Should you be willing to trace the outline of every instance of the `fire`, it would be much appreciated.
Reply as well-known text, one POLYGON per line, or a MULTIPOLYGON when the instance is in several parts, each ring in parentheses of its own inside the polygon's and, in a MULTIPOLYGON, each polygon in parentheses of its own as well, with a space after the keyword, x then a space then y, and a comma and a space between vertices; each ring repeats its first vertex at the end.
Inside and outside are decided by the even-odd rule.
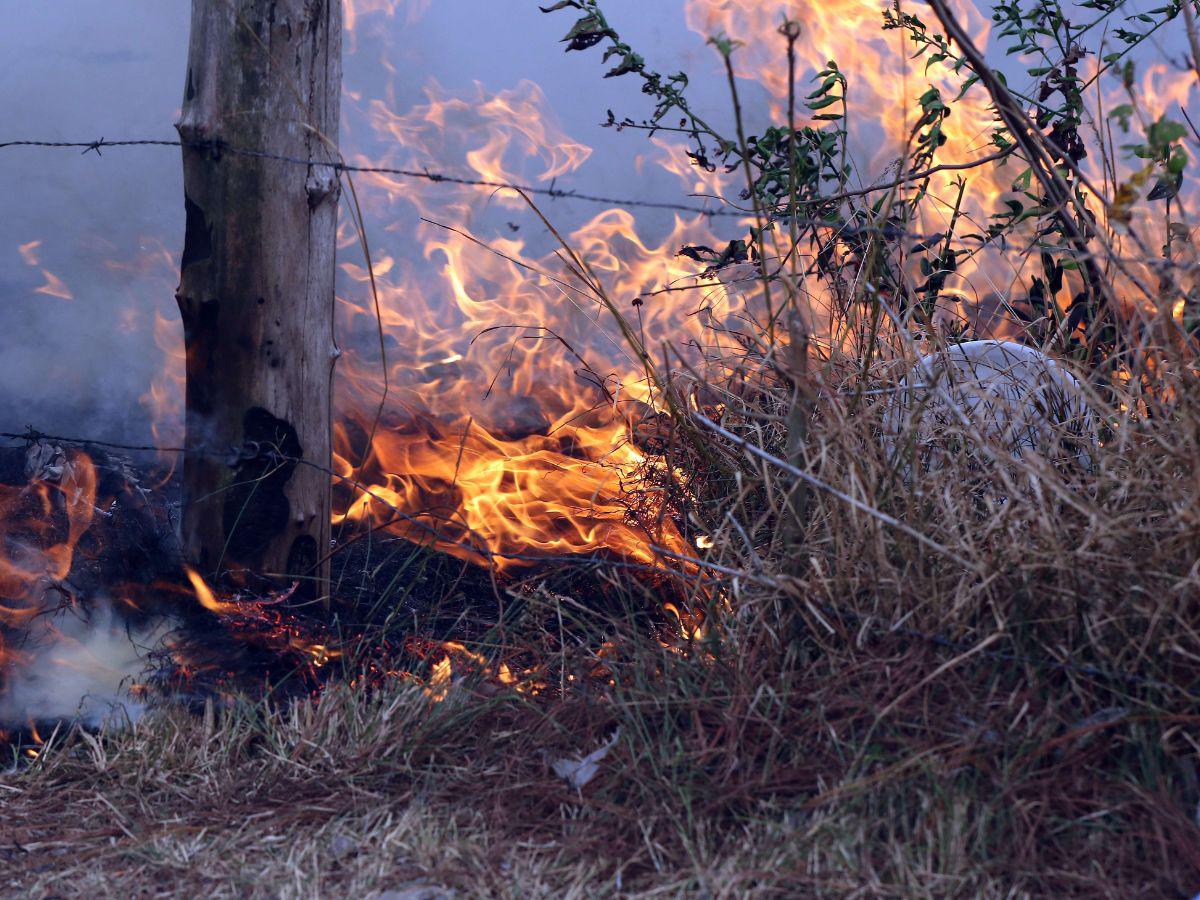
POLYGON ((39 239, 24 244, 18 245, 18 252, 25 264, 29 266, 38 266, 38 260, 37 250, 43 242, 39 239))
POLYGON ((357 52, 359 36, 369 31, 381 35, 385 23, 396 18, 397 10, 404 9, 404 24, 410 26, 417 22, 428 9, 432 0, 343 0, 343 27, 347 41, 347 50, 351 53, 357 52))
POLYGON ((42 268, 41 273, 46 283, 34 289, 34 292, 45 295, 67 300, 73 300, 74 296, 71 291, 57 275, 47 269, 42 268))
MULTIPOLYGON (((375 242, 374 275, 360 261, 342 263, 344 332, 356 335, 339 370, 341 419, 335 430, 340 502, 335 521, 374 525, 472 561, 510 568, 547 556, 601 552, 648 564, 657 560, 653 544, 684 554, 689 548, 662 509, 631 508, 629 487, 660 463, 637 445, 638 422, 660 410, 662 401, 614 318, 624 316, 647 349, 670 345, 697 360, 692 348, 722 348, 722 326, 745 314, 757 292, 698 277, 695 264, 675 254, 685 244, 721 245, 711 223, 700 216, 677 216, 669 234, 651 242, 630 210, 603 209, 564 236, 603 287, 603 297, 566 270, 564 248, 503 221, 525 211, 525 200, 512 191, 374 175, 362 176, 367 216, 387 233, 416 234, 413 248, 375 242), (374 282, 380 304, 387 364, 371 348, 374 282), (663 294, 663 286, 696 288, 663 294)), ((855 131, 857 142, 879 148, 871 163, 883 170, 905 151, 914 101, 932 82, 955 94, 954 77, 940 69, 909 71, 907 39, 899 32, 880 32, 880 6, 865 0, 842 0, 826 7, 754 0, 687 0, 686 22, 703 36, 723 32, 743 42, 735 56, 742 75, 759 81, 772 93, 776 116, 787 93, 784 45, 777 30, 785 12, 803 23, 799 51, 804 66, 845 55, 848 28, 866 36, 843 61, 855 109, 872 109, 880 118, 855 131)), ((356 104, 384 151, 352 156, 353 162, 410 169, 448 169, 493 182, 548 184, 579 171, 592 151, 563 132, 532 82, 490 94, 480 87, 456 97, 432 80, 425 88, 426 101, 401 114, 380 98, 356 104)), ((942 161, 962 162, 984 156, 993 119, 978 91, 956 105, 942 161)), ((690 166, 679 142, 655 136, 656 163, 696 192, 730 194, 728 176, 690 166)), ((990 201, 1010 187, 1001 176, 983 169, 972 182, 971 213, 985 218, 990 201)), ((953 174, 935 175, 928 189, 949 216, 954 197, 953 174)), ((963 290, 979 265, 998 263, 982 253, 947 284, 947 294, 963 290)), ((987 24, 972 7, 963 11, 975 32, 986 40, 987 24)), ((347 226, 339 246, 349 251, 358 239, 347 226)))
POLYGON ((424 690, 427 695, 434 701, 439 702, 445 699, 450 689, 453 672, 452 664, 449 655, 434 664, 430 678, 424 690))
POLYGON ((39 265, 39 258, 38 251, 42 244, 42 240, 38 239, 17 246, 18 253, 23 261, 27 266, 39 268, 44 283, 33 289, 33 292, 66 300, 74 300, 74 295, 60 277, 50 270, 39 265))
POLYGON ((238 604, 218 600, 212 590, 198 573, 191 566, 184 566, 185 573, 194 590, 196 599, 206 609, 218 615, 233 614, 240 613, 242 609, 238 604))
POLYGON ((670 613, 677 621, 679 633, 684 639, 691 641, 699 641, 703 639, 706 633, 702 614, 682 609, 675 604, 667 601, 663 606, 664 611, 670 613))
POLYGON ((409 644, 408 650, 423 658, 440 655, 432 667, 429 679, 425 682, 424 691, 435 703, 447 698, 454 674, 464 675, 473 673, 495 686, 510 688, 518 693, 536 696, 546 687, 540 672, 532 668, 524 669, 518 676, 507 663, 502 661, 495 666, 483 655, 456 641, 433 642, 412 640, 409 644))
POLYGON ((30 484, 24 489, 0 484, 0 626, 15 626, 46 610, 53 601, 52 590, 68 576, 79 540, 89 528, 96 511, 97 474, 89 457, 82 453, 65 454, 48 452, 35 458, 41 466, 34 468, 30 484), (54 520, 60 515, 65 516, 66 532, 54 520))
MULTIPOLYGON (((827 60, 836 60, 848 83, 851 156, 871 162, 861 175, 864 185, 895 173, 894 163, 903 156, 913 122, 916 98, 929 87, 937 87, 946 99, 956 97, 964 75, 955 75, 942 63, 926 67, 926 57, 912 57, 913 46, 901 31, 880 31, 880 18, 885 4, 872 0, 836 0, 822 4, 800 3, 795 0, 685 0, 688 27, 703 37, 724 33, 739 42, 733 57, 739 76, 762 83, 771 97, 773 120, 782 122, 786 116, 787 69, 779 26, 787 18, 801 25, 797 49, 802 89, 808 74, 827 60)), ((1019 161, 1003 166, 993 164, 963 172, 945 171, 933 174, 917 228, 928 234, 944 230, 954 211, 959 176, 966 180, 960 208, 962 219, 978 231, 1013 193, 1013 181, 1024 167, 1019 161)), ((1032 272, 1019 254, 989 247, 965 261, 947 281, 942 299, 942 321, 960 318, 963 303, 1004 302, 1017 296, 1032 272)), ((936 156, 939 163, 964 164, 996 150, 988 144, 995 122, 987 96, 977 85, 953 103, 953 114, 942 125, 948 140, 936 156)), ((1139 65, 1135 107, 1143 126, 1166 113, 1189 107, 1198 81, 1160 62, 1139 65)), ((1110 161, 1119 183, 1129 183, 1133 172, 1120 146, 1129 142, 1117 134, 1106 154, 1099 153, 1092 132, 1088 132, 1089 154, 1080 165, 1093 184, 1116 189, 1100 160, 1110 161)), ((1101 131, 1111 109, 1131 101, 1115 71, 1099 76, 1099 90, 1084 91, 1089 114, 1101 131)), ((1131 212, 1138 228, 1153 249, 1163 244, 1166 235, 1160 207, 1140 202, 1131 212)), ((949 4, 978 47, 988 48, 990 29, 977 4, 955 0, 949 4)), ((1149 302, 1123 270, 1112 274, 1118 295, 1125 303, 1149 302)), ((1111 208, 1091 191, 1084 191, 1084 202, 1099 223, 1108 223, 1111 208)), ((1173 241, 1174 261, 1194 262, 1195 237, 1173 241)), ((934 32, 940 31, 926 7, 900 2, 898 11, 919 14, 934 32)), ((1078 65, 1084 78, 1096 77, 1100 60, 1089 54, 1078 65)), ((1124 266, 1152 286, 1159 278, 1139 262, 1124 266)), ((1072 298, 1069 285, 1053 300, 1063 309, 1072 298)), ((993 323, 997 336, 1009 336, 1014 323, 993 323)), ((1143 199, 1156 178, 1145 176, 1138 193, 1143 199)))
MULTIPOLYGON (((677 255, 683 244, 722 245, 750 222, 677 213, 666 225, 642 220, 630 209, 600 207, 581 220, 578 205, 539 200, 554 235, 515 190, 375 173, 354 175, 372 254, 368 268, 354 224, 343 214, 339 243, 339 339, 346 352, 337 369, 334 523, 381 529, 502 572, 564 555, 598 554, 654 566, 660 546, 682 558, 715 545, 708 533, 686 541, 660 496, 647 488, 667 465, 642 437, 665 403, 629 335, 655 358, 668 346, 694 365, 722 359, 757 302, 756 287, 698 273, 696 264, 677 255)), ((686 24, 702 38, 721 33, 736 39, 735 70, 767 91, 773 122, 783 122, 788 91, 785 44, 777 31, 785 16, 798 21, 801 98, 813 71, 834 59, 847 78, 852 154, 861 164, 855 185, 889 180, 908 153, 916 99, 932 85, 953 98, 962 76, 910 59, 912 48, 902 31, 881 31, 880 0, 833 0, 825 5, 781 0, 684 0, 686 24)), ((584 184, 593 148, 565 132, 538 84, 525 80, 503 90, 451 89, 430 78, 419 103, 398 108, 393 87, 376 96, 347 87, 345 152, 348 163, 450 173, 484 181, 533 185, 584 184)), ((77 453, 45 461, 27 488, 0 486, 0 626, 16 629, 52 604, 96 512, 97 474, 87 455, 77 453)), ((179 261, 160 241, 147 240, 132 267, 161 275, 160 308, 124 325, 151 330, 163 367, 143 397, 159 445, 179 444, 183 394, 181 326, 170 299, 179 261)), ((329 638, 301 626, 282 600, 220 596, 198 572, 184 571, 192 592, 182 594, 250 641, 300 657, 311 670, 323 668, 346 652, 329 638)), ((542 674, 447 641, 418 655, 431 663, 424 689, 433 700, 445 699, 457 676, 472 671, 519 691, 539 692, 542 674)), ((1006 296, 1028 276, 1021 255, 989 246, 948 279, 943 302, 950 309, 986 294, 1006 296)), ((937 162, 968 163, 989 153, 994 117, 978 86, 955 103, 937 162)), ((693 166, 679 138, 656 134, 639 164, 668 172, 690 193, 734 197, 741 184, 727 172, 693 166)), ((353 54, 368 38, 385 44, 390 23, 412 24, 430 8, 429 0, 344 0, 347 49, 353 54)), ((977 231, 1010 191, 1021 166, 974 168, 966 177, 961 212, 977 231)), ((1141 73, 1139 115, 1149 120, 1192 99, 1195 82, 1156 63, 1141 73)), ((917 231, 944 231, 956 205, 957 173, 931 175, 917 231)), ((41 239, 16 246, 41 295, 73 300, 71 287, 44 265, 41 239)), ((708 627, 701 616, 674 603, 663 604, 683 638, 700 640, 708 627)), ((981 47, 988 43, 989 27, 973 4, 956 3, 956 12, 981 47)), ((19 662, 20 651, 0 634, 0 666, 19 662)), ((1135 221, 1156 237, 1162 229, 1143 208, 1135 221)), ((1124 100, 1114 82, 1104 93, 1105 110, 1124 100)), ((1110 212, 1100 198, 1086 200, 1101 223, 1110 212)), ((1134 176, 1127 160, 1113 162, 1119 181, 1134 176)), ((1098 159, 1087 159, 1084 171, 1103 184, 1098 159)), ((1174 254, 1195 254, 1194 232, 1174 254)), ((822 287, 805 284, 819 310, 822 287)), ((1169 312, 1182 321, 1181 300, 1169 312)))
MULTIPOLYGON (((650 495, 633 502, 629 487, 662 463, 637 443, 638 424, 661 409, 661 399, 613 316, 624 316, 647 348, 672 347, 722 350, 722 325, 738 321, 755 301, 755 290, 698 277, 695 264, 675 254, 682 244, 716 244, 731 235, 700 216, 676 216, 669 232, 652 240, 631 210, 603 209, 563 236, 603 285, 604 298, 566 270, 564 249, 545 234, 514 191, 364 173, 356 176, 373 254, 369 271, 347 216, 341 228, 340 330, 346 354, 338 366, 334 522, 378 527, 475 562, 507 569, 561 554, 604 553, 651 565, 655 544, 685 555, 690 547, 650 495), (372 282, 377 289, 385 358, 380 357, 372 282), (663 294, 663 286, 695 288, 663 294)), ((820 7, 776 0, 686 0, 686 24, 703 36, 724 32, 742 43, 734 55, 739 72, 769 90, 777 119, 787 92, 784 44, 777 30, 785 14, 802 23, 798 52, 802 68, 836 58, 849 81, 853 138, 876 172, 884 172, 906 150, 915 98, 932 83, 953 97, 958 81, 942 67, 911 63, 904 34, 880 31, 880 4, 866 0, 840 0, 820 7), (848 52, 848 30, 861 37, 848 52)), ((540 87, 526 80, 506 90, 450 91, 431 78, 420 101, 404 112, 394 107, 391 89, 378 98, 347 88, 348 162, 458 173, 488 181, 549 185, 578 173, 593 151, 559 126, 540 87)), ((156 439, 178 444, 181 353, 173 309, 155 315, 154 334, 168 364, 142 400, 154 412, 156 439)), ((985 155, 993 120, 980 90, 956 103, 940 161, 963 162, 985 155)), ((428 4, 354 0, 346 4, 345 23, 352 54, 359 36, 386 41, 385 24, 420 17, 428 4)), ((729 176, 690 165, 680 143, 658 135, 651 160, 695 192, 731 194, 729 176)), ((976 296, 975 280, 1000 287, 1011 282, 1015 270, 1001 254, 990 249, 968 262, 946 283, 947 298, 976 296)), ((1014 173, 990 168, 972 171, 964 207, 978 222, 986 218, 1014 173)), ((954 196, 953 172, 931 179, 927 231, 944 227, 954 196)), ((989 28, 973 6, 958 10, 981 43, 989 28)))
POLYGON ((31 627, 43 633, 51 640, 61 641, 62 636, 49 621, 56 610, 75 603, 75 592, 67 581, 81 541, 95 518, 98 479, 95 467, 86 453, 67 452, 39 443, 26 452, 26 470, 30 482, 24 487, 0 485, 0 710, 8 703, 4 693, 8 670, 24 667, 39 656, 39 649, 27 641, 31 627))
MULTIPOLYGON (((682 550, 682 541, 669 520, 657 515, 653 530, 640 525, 627 499, 627 486, 657 463, 633 441, 635 422, 655 409, 654 391, 601 299, 566 274, 553 246, 536 250, 508 224, 497 229, 487 219, 527 213, 525 201, 513 192, 371 175, 363 192, 370 219, 385 222, 384 231, 412 231, 415 214, 447 223, 445 229, 429 221, 416 223, 417 253, 378 252, 373 270, 385 334, 391 339, 387 359, 388 400, 379 427, 374 423, 383 389, 378 354, 371 355, 371 273, 358 262, 343 262, 345 333, 358 333, 340 369, 343 417, 334 431, 342 501, 334 522, 370 523, 467 559, 506 568, 554 555, 605 552, 650 564, 655 558, 651 543, 682 550), (375 432, 369 449, 360 441, 375 432)), ((525 81, 512 90, 454 98, 433 82, 425 90, 427 101, 401 116, 376 99, 363 110, 387 155, 358 161, 410 168, 446 166, 448 158, 483 181, 549 183, 580 168, 592 151, 564 134, 545 108, 545 98, 538 86, 525 81)), ((708 239, 704 223, 680 220, 664 242, 650 247, 639 235, 631 214, 615 209, 598 214, 567 237, 630 314, 636 311, 648 344, 697 329, 683 304, 648 304, 638 311, 629 302, 665 283, 695 274, 673 255, 682 241, 708 239)), ((347 228, 341 246, 350 248, 355 239, 347 228)))

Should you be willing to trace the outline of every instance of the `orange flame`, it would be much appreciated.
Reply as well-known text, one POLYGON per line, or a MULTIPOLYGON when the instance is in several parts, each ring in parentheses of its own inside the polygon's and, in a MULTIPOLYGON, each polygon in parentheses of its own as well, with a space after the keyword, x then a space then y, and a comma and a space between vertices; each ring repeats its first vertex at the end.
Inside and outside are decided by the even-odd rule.
POLYGON ((95 512, 97 475, 90 458, 84 453, 71 453, 55 461, 61 466, 58 483, 36 478, 24 489, 0 484, 0 624, 15 625, 42 611, 47 601, 47 591, 68 576, 78 541, 90 526, 95 512), (56 510, 66 513, 66 536, 54 541, 56 510))
POLYGON ((193 588, 197 601, 206 609, 218 615, 235 614, 241 611, 241 607, 235 603, 218 600, 212 590, 198 573, 191 566, 184 566, 185 573, 193 588))
POLYGON ((72 292, 59 277, 47 269, 43 268, 41 272, 47 283, 35 288, 34 292, 45 295, 67 300, 73 300, 74 296, 72 292))
POLYGON ((45 282, 44 284, 34 289, 34 293, 41 294, 67 300, 74 300, 74 295, 61 278, 48 269, 40 267, 38 251, 43 242, 39 239, 17 245, 18 252, 25 264, 31 267, 38 267, 45 282))
MULTIPOLYGON (((668 519, 651 534, 634 522, 625 486, 654 463, 632 441, 632 425, 655 404, 651 386, 601 301, 571 281, 552 252, 534 256, 512 230, 484 240, 470 232, 469 220, 501 207, 523 210, 526 203, 514 193, 461 185, 402 182, 390 175, 369 175, 370 192, 363 192, 372 218, 410 222, 409 203, 423 216, 450 220, 451 229, 424 222, 416 228, 425 264, 386 252, 375 255, 373 271, 385 332, 392 340, 388 355, 389 404, 379 429, 373 423, 382 388, 379 362, 351 349, 339 371, 343 419, 335 428, 338 475, 367 489, 344 493, 334 522, 368 522, 467 559, 509 567, 549 555, 605 551, 644 562, 653 561, 652 542, 680 550, 683 544, 668 519), (363 453, 361 437, 375 431, 369 453, 363 453)), ((469 98, 450 96, 434 82, 426 88, 427 101, 401 116, 375 100, 365 112, 389 154, 372 162, 408 168, 442 166, 455 157, 479 178, 497 182, 548 181, 577 169, 592 151, 565 135, 545 109, 545 97, 534 83, 488 96, 478 84, 469 98)), ((679 241, 708 239, 703 223, 678 221, 673 233, 656 247, 640 239, 632 215, 616 209, 597 215, 569 238, 623 302, 693 271, 673 257, 679 241)), ((342 299, 345 332, 364 335, 360 346, 369 346, 371 272, 356 262, 341 265, 357 299, 342 299)), ((647 343, 696 328, 684 305, 658 304, 638 311, 647 343)), ((346 229, 340 244, 349 248, 355 237, 346 229)))

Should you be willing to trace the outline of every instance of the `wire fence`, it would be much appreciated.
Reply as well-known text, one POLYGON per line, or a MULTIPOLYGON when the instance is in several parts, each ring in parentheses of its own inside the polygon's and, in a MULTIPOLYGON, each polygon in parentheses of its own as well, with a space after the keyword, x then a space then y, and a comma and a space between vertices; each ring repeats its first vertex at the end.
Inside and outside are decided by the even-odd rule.
MULTIPOLYGON (((726 198, 715 195, 699 195, 721 202, 722 207, 701 206, 676 202, 601 195, 557 187, 556 179, 547 187, 467 177, 444 172, 384 166, 350 164, 341 159, 314 159, 234 146, 219 139, 186 142, 178 139, 127 139, 111 140, 103 137, 92 141, 52 141, 25 139, 0 142, 0 150, 15 148, 81 149, 83 155, 95 152, 99 157, 106 148, 151 147, 187 148, 208 152, 217 160, 222 154, 278 161, 294 165, 325 167, 339 173, 382 174, 437 183, 516 191, 529 195, 624 207, 689 213, 710 218, 756 219, 758 213, 752 208, 738 206, 726 198)), ((1004 160, 1012 153, 1010 148, 962 163, 942 163, 920 170, 902 172, 893 178, 832 195, 798 200, 797 207, 826 206, 921 180, 940 172, 969 170, 1004 160)), ((896 237, 896 227, 889 224, 878 226, 840 224, 827 218, 800 218, 789 203, 765 212, 772 221, 785 220, 802 227, 837 227, 839 234, 881 234, 896 237)))
MULTIPOLYGON (((528 196, 541 196, 556 200, 570 200, 624 208, 635 208, 687 213, 708 218, 755 220, 756 212, 717 195, 701 195, 722 203, 722 207, 701 206, 669 201, 610 196, 557 187, 556 180, 548 187, 474 178, 426 169, 351 164, 341 160, 313 159, 233 146, 219 140, 188 142, 176 139, 112 139, 102 138, 89 141, 52 141, 25 139, 0 142, 0 150, 16 148, 80 149, 84 155, 91 153, 102 155, 103 149, 141 147, 190 148, 208 152, 218 159, 223 154, 278 161, 295 165, 326 167, 338 173, 382 174, 434 183, 516 191, 528 196)), ((1011 148, 961 163, 938 164, 925 169, 900 173, 897 177, 832 195, 798 201, 798 206, 828 205, 899 187, 940 172, 969 170, 1004 160, 1014 152, 1011 148)), ((854 225, 828 218, 797 217, 789 206, 764 211, 770 221, 790 222, 799 227, 832 228, 843 238, 872 235, 894 240, 902 235, 894 225, 854 225)), ((1162 258, 1124 257, 1106 251, 1090 254, 1076 254, 1077 259, 1095 258, 1123 264, 1141 264, 1150 269, 1190 272, 1200 269, 1200 262, 1162 258)), ((946 235, 907 234, 915 243, 945 239, 946 235)), ((955 238, 956 243, 969 243, 971 239, 955 238)))
MULTIPOLYGON (((208 152, 217 160, 223 154, 276 161, 296 165, 326 167, 340 173, 382 174, 437 183, 515 191, 528 195, 618 206, 690 213, 707 217, 747 218, 753 211, 733 208, 716 208, 664 201, 605 196, 552 186, 544 187, 464 177, 443 172, 383 166, 357 165, 338 160, 305 158, 228 145, 224 141, 186 142, 179 140, 102 138, 89 141, 12 140, 0 143, 0 150, 15 148, 76 149, 101 156, 104 149, 138 147, 189 148, 208 152)), ((779 585, 757 574, 655 547, 660 560, 672 559, 691 568, 682 570, 664 564, 650 565, 585 554, 558 556, 501 553, 481 545, 450 539, 418 515, 406 512, 360 483, 312 461, 280 453, 277 448, 253 448, 236 451, 244 455, 248 452, 279 462, 315 467, 391 510, 396 520, 404 521, 426 532, 435 541, 458 547, 491 562, 508 561, 631 570, 689 581, 741 580, 779 585)), ((1107 683, 1186 693, 1185 688, 1133 672, 1105 669, 1071 660, 1044 658, 985 648, 945 635, 887 623, 847 608, 824 603, 814 606, 826 616, 857 631, 906 638, 956 652, 971 651, 984 658, 1014 666, 1048 669, 1107 683)), ((0 437, 32 443, 46 441, 134 452, 185 454, 188 448, 118 442, 50 434, 30 428, 23 432, 0 432, 0 437)), ((894 180, 821 200, 830 202, 891 188, 945 169, 973 168, 1003 158, 1002 152, 969 163, 936 166, 926 170, 906 173, 894 180)))
POLYGON ((209 152, 217 158, 224 154, 277 161, 297 165, 324 167, 340 172, 390 175, 438 183, 518 191, 530 195, 618 206, 685 212, 711 217, 746 218, 747 212, 737 210, 714 208, 664 201, 605 196, 556 187, 554 183, 545 187, 471 178, 425 169, 420 170, 383 166, 354 165, 340 160, 311 159, 232 146, 220 140, 198 142, 158 139, 133 139, 111 140, 102 138, 92 141, 59 141, 19 140, 0 142, 0 150, 21 147, 69 149, 82 149, 83 154, 94 152, 100 156, 103 149, 152 146, 196 149, 209 152))

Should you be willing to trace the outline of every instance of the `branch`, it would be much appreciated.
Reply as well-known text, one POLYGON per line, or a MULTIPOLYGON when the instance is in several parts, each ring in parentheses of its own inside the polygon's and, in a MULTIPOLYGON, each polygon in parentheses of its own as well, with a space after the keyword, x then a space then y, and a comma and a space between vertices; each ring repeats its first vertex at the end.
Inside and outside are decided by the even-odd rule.
POLYGON ((1089 253, 1088 240, 1069 210, 1076 202, 1071 188, 1058 171, 1056 163, 1046 148, 1047 139, 1032 123, 1005 85, 988 65, 980 51, 943 0, 927 0, 949 36, 958 46, 989 94, 1002 121, 1024 153, 1030 166, 1050 201, 1055 218, 1059 221, 1064 235, 1076 251, 1085 277, 1085 285, 1097 309, 1104 307, 1115 310, 1117 303, 1109 285, 1089 253))

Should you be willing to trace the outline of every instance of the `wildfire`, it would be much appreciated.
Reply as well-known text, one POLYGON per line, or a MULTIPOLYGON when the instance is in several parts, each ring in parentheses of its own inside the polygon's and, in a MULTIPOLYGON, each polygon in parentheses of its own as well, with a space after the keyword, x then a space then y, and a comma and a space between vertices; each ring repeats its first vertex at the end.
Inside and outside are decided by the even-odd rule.
POLYGON ((79 540, 88 529, 95 514, 97 475, 89 456, 81 453, 64 454, 48 450, 33 457, 31 484, 24 489, 0 484, 0 625, 17 625, 46 610, 52 604, 54 587, 68 576, 79 540), (56 513, 66 517, 65 535, 60 524, 56 527, 56 513))
MULTIPOLYGON (((511 568, 541 557, 602 551, 648 564, 655 558, 651 543, 681 551, 683 542, 668 519, 655 515, 654 534, 637 523, 626 488, 655 464, 634 442, 636 420, 655 409, 653 390, 602 302, 564 272, 555 250, 535 252, 509 228, 482 221, 495 207, 523 211, 526 203, 513 192, 443 184, 414 184, 371 174, 365 194, 369 216, 387 231, 411 230, 416 215, 447 220, 449 229, 424 221, 415 224, 419 255, 378 254, 373 273, 389 347, 387 362, 389 400, 378 428, 373 424, 382 390, 381 360, 350 351, 340 371, 344 417, 335 430, 339 481, 366 489, 345 490, 335 521, 369 523, 473 561, 511 568), (358 442, 374 431, 369 451, 358 442)), ((454 98, 434 83, 426 88, 427 102, 400 116, 380 101, 369 102, 363 113, 386 148, 384 156, 362 162, 407 167, 445 165, 448 158, 486 181, 549 183, 580 168, 592 151, 564 134, 548 113, 540 88, 526 81, 511 91, 454 98)), ((661 285, 694 273, 674 256, 680 243, 708 236, 703 222, 677 220, 674 232, 656 247, 642 241, 631 214, 615 209, 597 215, 568 237, 624 304, 661 285)), ((364 294, 372 279, 365 265, 345 262, 344 332, 368 335, 374 326, 364 294)), ((657 304, 638 311, 647 343, 698 330, 686 305, 657 304)), ((347 228, 343 247, 355 241, 347 228)), ((366 338, 351 347, 370 347, 366 338)))
MULTIPOLYGON (((562 265, 563 247, 505 226, 504 217, 524 212, 525 201, 512 191, 364 175, 367 218, 388 233, 415 233, 412 247, 389 245, 375 255, 373 273, 360 262, 343 262, 343 333, 358 335, 339 369, 342 418, 335 431, 340 501, 335 521, 375 525, 472 561, 510 568, 547 556, 601 552, 653 564, 653 544, 686 554, 687 544, 661 509, 632 509, 629 488, 657 464, 636 442, 638 421, 658 411, 661 399, 614 320, 614 312, 629 319, 646 347, 672 346, 699 361, 692 348, 721 348, 723 330, 755 303, 755 287, 736 290, 714 278, 698 279, 695 264, 676 255, 683 244, 720 245, 721 238, 703 216, 677 216, 669 233, 653 241, 630 210, 602 210, 565 237, 603 285, 604 298, 571 276, 562 265), (386 364, 371 349, 373 289, 377 291, 387 348, 386 364), (386 365, 388 402, 378 417, 386 365), (661 293, 660 288, 682 284, 698 289, 661 293)), ((704 36, 725 32, 742 43, 735 56, 742 75, 760 81, 773 96, 776 115, 787 92, 784 46, 777 31, 785 13, 801 19, 800 56, 805 65, 841 56, 856 106, 879 112, 855 137, 878 148, 871 164, 884 171, 906 151, 915 99, 933 83, 957 93, 949 71, 910 72, 904 35, 882 31, 879 4, 856 0, 818 6, 754 0, 687 0, 687 24, 704 36), (870 36, 846 53, 846 29, 870 36)), ((381 98, 355 104, 383 151, 353 157, 357 163, 413 169, 450 168, 493 182, 548 184, 579 171, 592 150, 564 133, 546 107, 543 91, 529 81, 489 95, 480 85, 458 97, 430 81, 425 101, 400 114, 381 98)), ((941 160, 963 163, 986 154, 993 118, 983 97, 970 94, 957 105, 941 160)), ((654 137, 658 165, 700 193, 730 193, 727 176, 689 165, 681 142, 654 137)), ((969 213, 985 218, 991 200, 1010 188, 1001 175, 982 169, 973 180, 969 213)), ((927 190, 950 216, 954 201, 953 173, 935 175, 927 190)), ((946 293, 962 292, 980 265, 1005 265, 980 253, 951 279, 946 293)), ((975 32, 986 40, 987 24, 972 7, 963 11, 975 32)), ((340 246, 349 251, 358 237, 345 226, 340 246)), ((379 13, 396 15, 394 3, 379 13)))
MULTIPOLYGON (((701 273, 677 252, 683 245, 721 246, 750 222, 728 219, 719 227, 702 214, 677 214, 665 225, 618 207, 598 209, 581 221, 577 206, 545 209, 557 232, 551 234, 517 191, 375 173, 355 175, 372 256, 368 267, 356 228, 344 214, 339 239, 339 340, 346 352, 337 369, 334 524, 377 528, 505 573, 554 556, 598 554, 651 565, 659 546, 682 558, 715 547, 710 534, 685 540, 660 495, 644 488, 668 465, 643 441, 644 425, 663 410, 663 397, 627 336, 633 333, 649 352, 669 346, 693 365, 723 357, 758 301, 755 287, 701 273), (573 270, 575 253, 587 263, 586 279, 573 270)), ((702 38, 722 33, 736 40, 735 71, 767 91, 773 122, 783 122, 788 91, 785 46, 778 29, 786 16, 801 23, 797 48, 802 81, 831 59, 847 77, 852 154, 862 162, 855 186, 888 181, 908 154, 916 99, 932 86, 954 98, 963 78, 943 66, 911 61, 912 47, 903 31, 882 31, 879 0, 835 0, 822 4, 777 0, 684 0, 686 24, 702 38)), ((548 187, 583 175, 593 150, 558 123, 540 86, 527 80, 497 91, 481 85, 454 91, 430 78, 421 101, 404 110, 393 85, 375 95, 347 87, 345 158, 360 165, 449 172, 481 180, 548 187)), ((50 608, 97 513, 97 472, 85 453, 52 453, 35 461, 28 487, 0 486, 0 626, 15 630, 50 608)), ((189 567, 187 602, 215 615, 246 641, 299 657, 310 669, 322 669, 348 652, 327 635, 311 631, 286 609, 286 598, 223 597, 189 567)), ((183 392, 181 327, 169 301, 179 262, 160 240, 145 241, 137 272, 161 281, 166 304, 144 321, 131 316, 126 327, 151 330, 163 367, 143 397, 159 445, 178 444, 183 392)), ((1021 166, 971 169, 960 199, 957 172, 931 174, 917 230, 942 232, 957 211, 979 231, 1012 188, 1021 166)), ((542 672, 475 652, 459 642, 441 642, 418 648, 430 672, 421 689, 441 701, 467 672, 529 694, 545 689, 542 672)), ((985 296, 1006 297, 1027 274, 1025 254, 990 246, 968 258, 946 282, 942 304, 955 308, 985 296)), ((978 87, 955 102, 937 162, 963 165, 993 152, 994 113, 978 87)), ((725 171, 692 165, 683 142, 661 132, 641 162, 674 176, 687 193, 733 197, 741 186, 725 171)), ((388 23, 414 24, 430 7, 428 0, 344 0, 347 50, 356 53, 368 37, 386 42, 388 23)), ((1141 73, 1138 115, 1149 121, 1192 98, 1195 83, 1157 63, 1141 73)), ((16 247, 39 294, 70 301, 71 287, 44 265, 41 239, 16 247)), ((700 641, 708 628, 699 614, 665 602, 680 636, 700 641)), ((990 27, 973 4, 958 2, 956 12, 982 47, 990 27)), ((0 667, 18 663, 22 654, 0 629, 0 667)), ((1110 179, 1096 157, 1081 164, 1098 184, 1110 179)), ((815 279, 804 287, 818 312, 828 301, 815 279)), ((1195 263, 1194 232, 1171 251, 1195 263)), ((1164 228, 1141 209, 1138 224, 1157 239, 1164 228)), ((1118 158, 1110 176, 1131 183, 1136 172, 1118 158)), ((1102 224, 1113 211, 1090 195, 1086 202, 1102 224)), ((1103 93, 1106 110, 1124 101, 1114 85, 1103 93)), ((415 678, 408 670, 387 670, 386 677, 415 678)), ((1182 322, 1181 300, 1169 313, 1182 322)))

